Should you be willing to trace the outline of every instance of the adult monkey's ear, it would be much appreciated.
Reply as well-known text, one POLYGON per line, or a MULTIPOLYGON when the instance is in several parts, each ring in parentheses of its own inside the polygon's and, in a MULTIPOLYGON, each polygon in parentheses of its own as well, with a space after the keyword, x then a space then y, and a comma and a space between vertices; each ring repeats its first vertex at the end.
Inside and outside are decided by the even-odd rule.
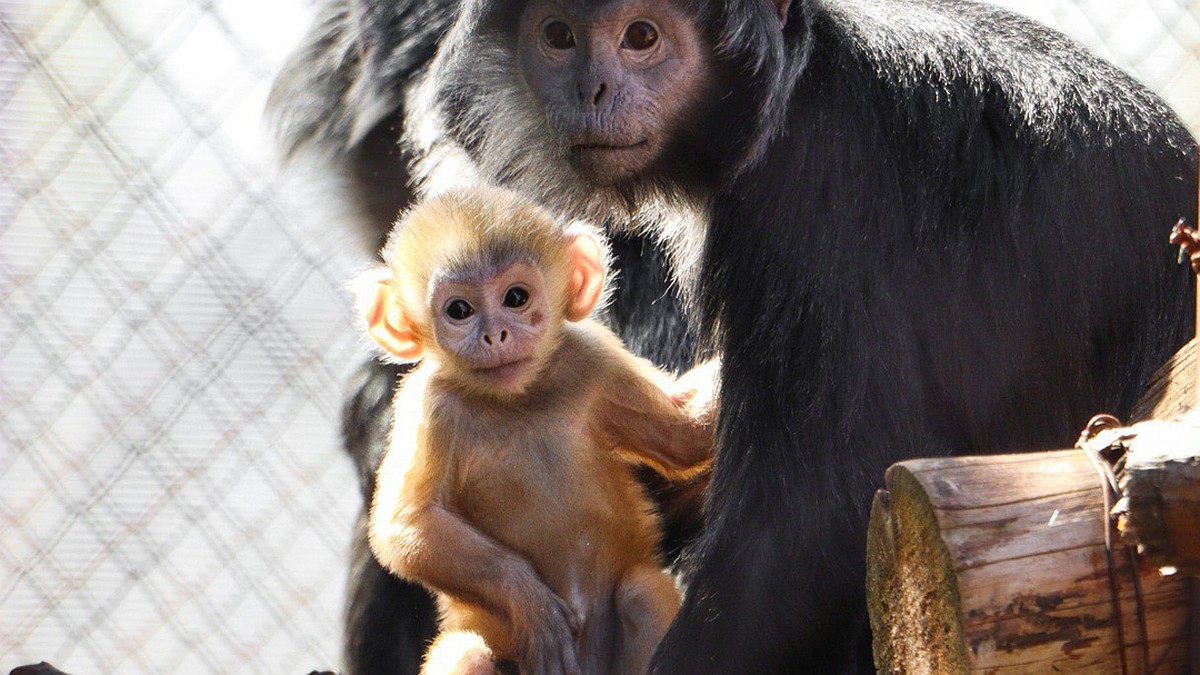
POLYGON ((569 262, 569 275, 567 283, 567 304, 564 317, 570 321, 580 321, 588 316, 603 294, 605 273, 604 260, 600 245, 594 237, 588 234, 574 234, 569 236, 566 249, 569 262))
POLYGON ((385 267, 362 274, 355 284, 359 310, 366 322, 367 332, 384 351, 401 362, 419 361, 425 351, 411 320, 404 311, 391 284, 392 279, 390 271, 385 267))
POLYGON ((771 4, 776 11, 782 25, 786 25, 788 13, 793 0, 768 0, 769 4, 771 4))

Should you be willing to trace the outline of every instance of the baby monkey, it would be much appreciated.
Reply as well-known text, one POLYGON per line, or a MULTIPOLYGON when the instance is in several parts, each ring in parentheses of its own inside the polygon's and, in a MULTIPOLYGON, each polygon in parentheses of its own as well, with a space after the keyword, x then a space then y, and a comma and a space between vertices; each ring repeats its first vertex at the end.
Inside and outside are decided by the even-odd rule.
POLYGON ((478 188, 445 194, 416 206, 400 221, 383 251, 387 267, 362 286, 360 304, 371 336, 394 359, 421 362, 398 389, 390 444, 380 468, 368 535, 375 557, 395 574, 424 584, 438 596, 441 632, 425 657, 423 673, 494 673, 503 662, 514 662, 524 675, 572 673, 642 673, 680 605, 679 591, 656 557, 660 529, 652 505, 624 463, 638 461, 671 478, 702 470, 713 454, 713 412, 684 395, 671 395, 672 379, 627 351, 616 336, 589 315, 605 294, 606 247, 586 229, 564 229, 547 212, 505 190, 478 188))

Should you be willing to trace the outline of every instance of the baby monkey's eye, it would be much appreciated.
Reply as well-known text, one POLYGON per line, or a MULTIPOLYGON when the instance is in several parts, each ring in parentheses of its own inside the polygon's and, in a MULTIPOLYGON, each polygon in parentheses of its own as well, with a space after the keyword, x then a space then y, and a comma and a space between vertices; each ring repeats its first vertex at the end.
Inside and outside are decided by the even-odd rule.
POLYGON ((468 303, 461 299, 456 299, 449 302, 445 309, 445 313, 453 320, 460 321, 472 316, 475 312, 474 308, 468 303))
POLYGON ((504 307, 517 308, 524 306, 529 301, 529 291, 519 286, 513 286, 506 291, 503 301, 504 307))

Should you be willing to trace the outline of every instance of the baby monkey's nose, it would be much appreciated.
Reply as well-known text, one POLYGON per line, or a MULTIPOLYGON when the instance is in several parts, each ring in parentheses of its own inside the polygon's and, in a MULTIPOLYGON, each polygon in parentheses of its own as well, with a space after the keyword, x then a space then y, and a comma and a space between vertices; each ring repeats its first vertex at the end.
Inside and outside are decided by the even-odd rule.
POLYGON ((494 333, 484 333, 482 338, 485 344, 489 346, 494 346, 498 344, 504 344, 507 340, 509 335, 507 330, 501 329, 494 339, 493 337, 494 333))

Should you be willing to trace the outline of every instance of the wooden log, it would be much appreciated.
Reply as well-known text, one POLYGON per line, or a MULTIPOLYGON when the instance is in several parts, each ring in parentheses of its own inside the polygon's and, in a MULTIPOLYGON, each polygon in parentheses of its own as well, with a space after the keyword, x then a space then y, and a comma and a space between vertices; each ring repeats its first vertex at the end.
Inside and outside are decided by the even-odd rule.
POLYGON ((1085 453, 1074 450, 1038 454, 918 460, 896 464, 886 473, 886 490, 876 495, 868 532, 868 603, 875 644, 875 662, 880 673, 1038 673, 1072 671, 1122 674, 1122 654, 1130 673, 1187 673, 1190 594, 1183 575, 1163 577, 1153 566, 1132 563, 1123 545, 1113 549, 1113 572, 1120 611, 1120 632, 1114 606, 1105 541, 1107 522, 1098 474, 1085 453))
POLYGON ((1193 409, 1200 399, 1197 383, 1200 376, 1200 364, 1197 360, 1197 339, 1192 339, 1182 348, 1152 377, 1148 388, 1133 410, 1131 422, 1139 422, 1149 420, 1173 420, 1181 417, 1193 409))
MULTIPOLYGON (((1200 400, 1200 365, 1197 361, 1197 339, 1192 339, 1177 354, 1154 375, 1146 393, 1135 407, 1133 414, 1134 421, 1179 419, 1190 414, 1200 400)), ((1191 656, 1190 675, 1200 675, 1200 575, 1191 579, 1191 656)), ((1197 308, 1198 326, 1200 326, 1200 286, 1197 292, 1197 308)), ((1156 544, 1150 543, 1151 558, 1161 553, 1156 544)), ((1123 529, 1133 529, 1126 522, 1122 522, 1123 529)), ((1153 498, 1148 501, 1153 505, 1153 498)), ((1148 534, 1147 538, 1153 540, 1148 534)))
POLYGON ((1136 425, 1130 429, 1138 434, 1128 441, 1129 449, 1120 482, 1122 498, 1117 509, 1119 516, 1118 523, 1124 539, 1138 546, 1149 561, 1156 566, 1173 568, 1182 574, 1200 575, 1200 428, 1192 421, 1194 414, 1176 422, 1153 422, 1136 425))
POLYGON ((1126 538, 1142 547, 1149 558, 1160 566, 1174 566, 1184 573, 1200 576, 1200 454, 1197 450, 1200 446, 1200 411, 1195 407, 1200 399, 1200 361, 1197 356, 1197 340, 1193 339, 1155 374, 1146 393, 1135 408, 1134 415, 1136 420, 1170 420, 1176 423, 1163 426, 1138 424, 1139 434, 1130 443, 1131 448, 1121 485, 1127 501, 1121 508, 1120 526, 1126 538))

